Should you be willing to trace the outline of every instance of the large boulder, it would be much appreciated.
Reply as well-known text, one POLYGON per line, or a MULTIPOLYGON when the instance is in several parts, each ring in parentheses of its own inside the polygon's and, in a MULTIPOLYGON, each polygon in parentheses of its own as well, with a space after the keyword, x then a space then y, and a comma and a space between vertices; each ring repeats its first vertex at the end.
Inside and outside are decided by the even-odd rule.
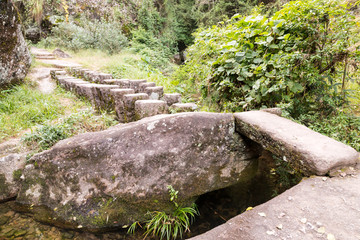
POLYGON ((10 84, 18 82, 24 79, 27 73, 31 63, 31 57, 22 33, 21 28, 18 12, 14 6, 12 1, 8 0, 0 0, 0 69, 0 88, 10 84))
POLYGON ((21 145, 20 139, 14 139, 0 144, 0 202, 9 200, 17 196, 17 194, 20 188, 20 179, 21 175, 26 163, 26 156, 27 152, 21 145))
POLYGON ((234 118, 232 114, 203 113, 185 113, 172 115, 159 115, 136 122, 116 126, 101 132, 83 134, 57 143, 52 149, 36 155, 31 160, 33 164, 26 167, 20 192, 16 200, 23 208, 22 210, 31 212, 35 219, 68 228, 82 228, 92 231, 98 231, 114 227, 118 227, 146 219, 148 211, 160 210, 169 211, 173 206, 169 199, 167 186, 171 185, 179 191, 178 202, 185 205, 193 203, 199 195, 229 186, 252 177, 253 170, 257 165, 257 154, 235 131, 234 118))

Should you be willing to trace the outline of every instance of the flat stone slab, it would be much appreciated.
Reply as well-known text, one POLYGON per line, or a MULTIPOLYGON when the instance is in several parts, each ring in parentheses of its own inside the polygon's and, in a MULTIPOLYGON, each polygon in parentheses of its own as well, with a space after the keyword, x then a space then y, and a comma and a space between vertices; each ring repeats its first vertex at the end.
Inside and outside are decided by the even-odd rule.
POLYGON ((170 106, 170 112, 174 113, 187 112, 193 112, 197 110, 198 108, 196 104, 194 103, 175 103, 170 106))
POLYGON ((296 123, 292 121, 267 112, 258 111, 242 112, 234 114, 236 121, 236 128, 238 132, 248 137, 254 141, 260 144, 267 150, 287 161, 291 162, 294 166, 303 170, 305 174, 309 174, 324 175, 339 168, 349 166, 354 166, 359 160, 359 153, 354 149, 342 143, 314 131, 302 125, 296 123))
POLYGON ((137 100, 135 103, 135 116, 136 120, 139 120, 143 118, 157 115, 161 114, 165 114, 168 113, 168 107, 165 101, 159 100, 137 100))
POLYGON ((163 98, 165 102, 166 101, 168 106, 170 106, 176 103, 181 103, 181 94, 179 93, 166 93, 168 94, 164 94, 163 98))
POLYGON ((164 93, 163 87, 161 86, 158 86, 154 87, 146 87, 143 91, 149 95, 149 99, 156 100, 158 100, 162 98, 164 93))
POLYGON ((343 240, 341 239, 355 240, 360 239, 360 193, 359 189, 360 183, 360 175, 358 170, 357 173, 342 177, 333 178, 321 177, 313 177, 304 180, 294 187, 273 199, 231 219, 225 223, 201 235, 191 238, 191 240, 237 240, 241 239, 252 240, 309 240, 322 239, 343 240))

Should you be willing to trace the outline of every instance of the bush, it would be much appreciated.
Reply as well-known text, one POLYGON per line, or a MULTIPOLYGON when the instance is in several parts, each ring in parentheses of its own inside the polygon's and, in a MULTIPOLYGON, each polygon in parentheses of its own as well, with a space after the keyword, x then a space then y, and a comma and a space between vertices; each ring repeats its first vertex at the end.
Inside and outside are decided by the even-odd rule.
POLYGON ((127 38, 123 35, 121 30, 121 26, 116 23, 107 23, 109 22, 95 20, 91 21, 85 18, 81 18, 78 24, 74 22, 68 23, 62 22, 52 29, 52 35, 45 40, 44 39, 45 45, 52 45, 67 48, 76 51, 82 49, 99 49, 107 52, 111 54, 118 52, 126 46, 127 46, 128 42, 127 38))
POLYGON ((194 45, 189 49, 188 60, 175 77, 181 77, 185 81, 191 81, 200 86, 203 98, 208 98, 222 110, 241 111, 265 107, 273 107, 281 103, 288 103, 292 116, 298 116, 302 113, 312 109, 329 113, 344 102, 344 95, 339 93, 344 71, 344 60, 352 58, 356 53, 347 50, 356 40, 356 36, 352 36, 352 29, 355 23, 354 18, 347 10, 346 6, 337 1, 311 0, 290 2, 286 5, 272 17, 268 18, 255 11, 251 16, 243 17, 236 15, 225 24, 197 32, 194 45))

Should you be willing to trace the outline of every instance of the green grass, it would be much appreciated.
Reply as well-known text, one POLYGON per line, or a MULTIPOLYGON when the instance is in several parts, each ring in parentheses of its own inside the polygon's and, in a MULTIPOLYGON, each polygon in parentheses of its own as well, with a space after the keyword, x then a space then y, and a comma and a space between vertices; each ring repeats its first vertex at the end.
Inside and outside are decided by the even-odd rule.
POLYGON ((68 138, 72 136, 80 133, 98 131, 103 130, 117 123, 112 116, 105 113, 95 115, 92 108, 88 108, 79 112, 75 112, 63 118, 60 118, 55 121, 51 123, 47 122, 37 127, 23 137, 23 141, 28 145, 36 149, 43 150, 49 149, 51 147, 60 140, 68 138))
POLYGON ((39 124, 47 120, 52 120, 64 113, 64 108, 59 103, 56 95, 49 95, 43 94, 38 91, 36 91, 34 86, 27 82, 27 83, 17 86, 9 90, 2 90, 0 93, 0 141, 9 137, 15 136, 22 131, 27 129, 37 124, 39 124))
MULTIPOLYGON (((53 94, 43 94, 36 88, 36 84, 27 78, 24 83, 7 90, 0 91, 0 142, 12 137, 17 137, 23 134, 24 131, 39 125, 45 124, 46 127, 54 124, 58 124, 59 119, 86 111, 82 117, 73 118, 78 120, 78 123, 84 127, 77 127, 78 131, 72 131, 72 135, 79 132, 101 130, 116 123, 109 120, 114 116, 101 114, 99 118, 93 111, 89 102, 80 100, 73 94, 60 88, 56 88, 53 94), (98 126, 100 123, 101 127, 98 126)), ((73 127, 77 124, 73 123, 73 127)))
POLYGON ((68 51, 72 58, 68 60, 82 65, 87 68, 112 74, 114 78, 125 79, 146 79, 149 81, 155 82, 158 86, 163 86, 166 93, 179 92, 176 81, 171 80, 169 76, 176 66, 174 64, 170 64, 168 68, 163 70, 153 69, 142 56, 129 50, 125 50, 117 54, 110 55, 99 50, 89 49, 87 50, 81 50, 76 52, 68 51))

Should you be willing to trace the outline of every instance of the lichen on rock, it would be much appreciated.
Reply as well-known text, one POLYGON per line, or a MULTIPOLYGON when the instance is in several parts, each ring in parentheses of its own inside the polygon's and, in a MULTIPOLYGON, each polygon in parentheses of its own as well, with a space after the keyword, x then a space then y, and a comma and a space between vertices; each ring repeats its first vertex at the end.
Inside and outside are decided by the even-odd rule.
POLYGON ((31 64, 31 59, 30 54, 25 41, 23 35, 20 23, 18 12, 14 5, 12 1, 8 0, 0 0, 0 46, 0 88, 4 88, 5 86, 22 81, 25 77, 31 64))

